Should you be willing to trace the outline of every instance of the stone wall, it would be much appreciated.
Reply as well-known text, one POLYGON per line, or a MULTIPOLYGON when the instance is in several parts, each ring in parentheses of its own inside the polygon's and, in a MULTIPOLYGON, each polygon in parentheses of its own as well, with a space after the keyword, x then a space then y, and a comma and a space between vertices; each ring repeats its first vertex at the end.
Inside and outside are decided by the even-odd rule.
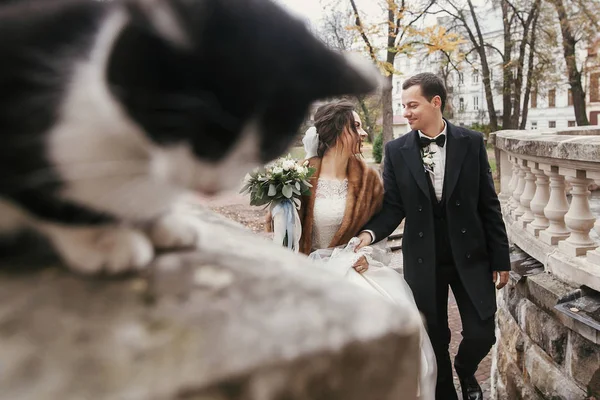
MULTIPOLYGON (((561 311, 561 304, 569 306, 569 301, 583 295, 581 291, 560 281, 548 273, 543 272, 528 276, 512 272, 509 284, 498 296, 497 330, 498 341, 493 353, 492 382, 492 398, 500 400, 530 399, 539 400, 560 400, 597 399, 600 393, 600 336, 595 328, 561 311)), ((570 306, 570 311, 577 313, 585 311, 570 306)))
POLYGON ((509 239, 516 247, 512 255, 511 282, 498 296, 497 332, 498 342, 493 355, 492 392, 495 399, 560 399, 571 400, 600 398, 600 283, 600 208, 598 193, 589 193, 600 184, 600 130, 597 126, 562 130, 516 131, 501 131, 491 135, 491 142, 495 144, 497 160, 499 166, 502 209, 509 239))
MULTIPOLYGON (((413 310, 398 308, 314 267, 307 258, 290 252, 216 215, 196 210, 200 240, 198 251, 163 255, 144 273, 116 278, 77 276, 43 257, 36 259, 0 257, 0 399, 13 400, 188 400, 360 400, 415 399, 419 354, 419 314, 413 310)), ((33 247, 17 255, 34 255, 33 247)))

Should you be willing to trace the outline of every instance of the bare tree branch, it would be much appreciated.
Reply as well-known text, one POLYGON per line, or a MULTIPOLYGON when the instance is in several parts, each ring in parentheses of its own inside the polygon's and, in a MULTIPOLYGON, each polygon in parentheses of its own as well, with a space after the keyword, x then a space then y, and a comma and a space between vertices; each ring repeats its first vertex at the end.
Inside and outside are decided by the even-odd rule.
POLYGON ((373 47, 370 41, 365 32, 364 27, 360 18, 358 10, 356 5, 355 0, 350 0, 351 5, 355 15, 355 24, 357 27, 361 36, 367 47, 369 55, 374 62, 378 64, 378 60, 373 47))

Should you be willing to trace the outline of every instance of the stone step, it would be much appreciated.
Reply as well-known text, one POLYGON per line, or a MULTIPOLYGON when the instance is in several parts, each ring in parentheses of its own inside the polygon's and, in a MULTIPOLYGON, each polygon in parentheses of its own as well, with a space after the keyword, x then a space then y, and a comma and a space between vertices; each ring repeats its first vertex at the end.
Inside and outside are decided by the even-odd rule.
POLYGON ((401 225, 388 237, 388 241, 387 243, 388 249, 393 252, 397 252, 401 251, 402 247, 403 229, 403 225, 401 225))
POLYGON ((387 244, 387 245, 389 249, 393 252, 396 252, 401 250, 402 248, 402 238, 400 237, 401 238, 390 240, 389 238, 387 244))

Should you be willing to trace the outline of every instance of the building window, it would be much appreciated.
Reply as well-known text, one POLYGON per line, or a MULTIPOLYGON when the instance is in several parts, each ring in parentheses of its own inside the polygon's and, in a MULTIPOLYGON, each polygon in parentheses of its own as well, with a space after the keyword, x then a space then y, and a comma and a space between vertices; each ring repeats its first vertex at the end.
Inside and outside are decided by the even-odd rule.
POLYGON ((474 70, 472 74, 472 84, 478 84, 479 80, 479 74, 477 70, 474 70))
POLYGON ((549 128, 556 128, 556 121, 549 121, 549 128))
POLYGON ((572 90, 570 89, 568 89, 568 106, 572 106, 573 104, 573 99, 572 90))
POLYGON ((590 76, 590 102, 600 102, 600 73, 592 73, 590 76))
POLYGON ((461 97, 459 100, 459 109, 460 111, 464 111, 465 107, 464 100, 465 99, 461 97))
POLYGON ((537 122, 533 121, 531 123, 531 129, 533 130, 537 130, 537 122))
POLYGON ((548 93, 548 105, 551 109, 552 108, 556 107, 556 91, 555 89, 551 89, 548 93))
POLYGON ((533 108, 537 108, 537 91, 533 91, 531 92, 530 107, 533 108))
POLYGON ((479 110, 479 99, 476 95, 474 98, 473 96, 473 100, 474 110, 479 110))
POLYGON ((458 74, 458 81, 459 85, 464 84, 464 74, 460 72, 458 74))
POLYGON ((573 120, 569 121, 568 122, 568 127, 576 127, 576 121, 571 121, 573 120))

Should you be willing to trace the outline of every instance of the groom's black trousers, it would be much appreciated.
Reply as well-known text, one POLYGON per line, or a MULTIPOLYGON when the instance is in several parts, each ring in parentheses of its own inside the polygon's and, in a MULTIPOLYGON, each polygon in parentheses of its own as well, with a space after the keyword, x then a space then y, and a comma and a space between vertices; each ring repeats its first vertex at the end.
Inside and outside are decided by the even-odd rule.
POLYGON ((474 375, 480 362, 489 352, 495 341, 495 326, 493 317, 482 320, 470 299, 461 281, 454 265, 438 265, 436 273, 436 302, 437 316, 432 318, 425 315, 428 331, 437 361, 438 375, 436 391, 436 400, 453 400, 457 398, 453 382, 452 367, 448 350, 450 342, 451 334, 448 323, 448 288, 451 288, 457 303, 463 327, 462 333, 463 339, 460 344, 455 360, 455 368, 459 377, 466 377, 474 375))

